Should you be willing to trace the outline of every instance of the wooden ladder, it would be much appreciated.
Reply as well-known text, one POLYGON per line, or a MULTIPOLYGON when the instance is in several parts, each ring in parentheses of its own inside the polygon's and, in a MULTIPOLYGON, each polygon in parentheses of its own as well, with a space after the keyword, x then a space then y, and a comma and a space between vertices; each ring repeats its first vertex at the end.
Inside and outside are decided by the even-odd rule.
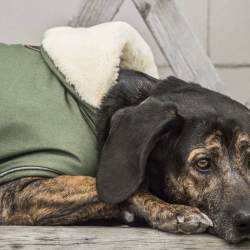
MULTIPOLYGON (((229 94, 213 65, 191 27, 181 12, 175 0, 133 0, 133 1, 146 23, 157 42, 174 73, 178 77, 186 81, 198 83, 205 87, 227 95, 229 94)), ((82 0, 79 6, 69 21, 68 25, 72 27, 88 27, 102 23, 111 21, 119 9, 124 0, 82 0)))

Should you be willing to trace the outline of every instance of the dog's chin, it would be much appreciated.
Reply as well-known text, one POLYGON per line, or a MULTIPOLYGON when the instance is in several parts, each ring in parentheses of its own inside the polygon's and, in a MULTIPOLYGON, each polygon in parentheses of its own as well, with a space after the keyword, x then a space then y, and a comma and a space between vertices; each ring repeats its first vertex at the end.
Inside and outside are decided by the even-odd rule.
POLYGON ((214 227, 209 227, 207 230, 207 231, 209 234, 217 236, 224 239, 225 240, 230 243, 238 243, 244 240, 248 240, 250 239, 250 235, 246 236, 240 236, 233 233, 233 230, 223 231, 217 228, 218 229, 212 228, 214 227))

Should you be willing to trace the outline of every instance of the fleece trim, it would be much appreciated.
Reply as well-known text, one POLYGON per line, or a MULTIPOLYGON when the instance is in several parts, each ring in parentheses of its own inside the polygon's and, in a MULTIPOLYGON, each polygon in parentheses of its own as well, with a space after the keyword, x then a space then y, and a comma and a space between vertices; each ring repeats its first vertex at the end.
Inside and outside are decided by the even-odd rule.
POLYGON ((126 23, 122 22, 110 22, 87 28, 79 28, 63 27, 53 28, 45 32, 44 38, 42 45, 45 50, 53 61, 55 65, 62 73, 66 78, 66 80, 69 84, 74 86, 81 99, 95 108, 100 108, 101 101, 108 91, 116 82, 119 72, 119 68, 124 68, 136 70, 143 72, 158 79, 158 74, 153 55, 149 47, 143 39, 135 29, 126 23))

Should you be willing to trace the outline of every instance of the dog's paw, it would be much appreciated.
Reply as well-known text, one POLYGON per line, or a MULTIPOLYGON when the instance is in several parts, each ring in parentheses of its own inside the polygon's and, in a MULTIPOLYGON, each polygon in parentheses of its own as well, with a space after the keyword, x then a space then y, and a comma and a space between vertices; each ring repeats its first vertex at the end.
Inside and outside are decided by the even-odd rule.
POLYGON ((205 232, 208 227, 214 225, 207 215, 203 214, 199 209, 187 206, 179 205, 167 205, 164 210, 162 207, 150 218, 149 224, 154 228, 173 233, 185 233, 183 234, 200 233, 205 232))

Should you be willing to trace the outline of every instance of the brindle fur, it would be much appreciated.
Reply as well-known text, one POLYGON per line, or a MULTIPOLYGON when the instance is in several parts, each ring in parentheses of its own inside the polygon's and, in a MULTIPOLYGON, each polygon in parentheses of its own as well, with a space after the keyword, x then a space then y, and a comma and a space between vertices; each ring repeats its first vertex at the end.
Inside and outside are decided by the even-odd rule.
POLYGON ((124 203, 112 205, 100 200, 96 190, 96 179, 92 177, 80 176, 65 176, 51 179, 37 178, 23 178, 9 183, 2 186, 0 195, 1 201, 1 225, 31 225, 35 226, 50 225, 68 225, 83 222, 92 219, 107 219, 114 218, 126 221, 126 213, 132 213, 146 220, 152 227, 161 229, 167 231, 186 232, 188 233, 197 230, 197 232, 202 231, 208 226, 206 219, 200 218, 203 224, 200 224, 194 216, 196 214, 200 216, 199 210, 195 208, 168 204, 149 193, 145 189, 140 189, 124 203), (177 225, 177 214, 187 215, 185 223, 183 218, 179 218, 180 228, 177 225), (187 222, 192 221, 191 225, 187 222))
POLYGON ((0 213, 2 225, 67 225, 79 223, 91 219, 114 218, 130 222, 135 218, 141 218, 154 228, 175 233, 200 233, 208 229, 210 233, 215 234, 231 242, 237 242, 250 236, 248 231, 238 231, 233 219, 237 211, 243 211, 245 216, 250 215, 250 181, 248 163, 250 148, 250 111, 242 105, 218 93, 202 88, 198 84, 187 83, 173 77, 160 81, 139 72, 128 70, 121 70, 118 82, 105 97, 96 122, 100 152, 100 166, 97 178, 78 176, 61 176, 57 178, 22 178, 0 186, 1 209, 0 213), (212 167, 206 170, 200 170, 195 163, 200 158, 208 158, 212 167), (138 105, 149 96, 151 97, 145 104, 138 105))
POLYGON ((79 176, 59 176, 61 177, 51 179, 43 178, 23 178, 4 185, 1 190, 1 217, 2 225, 55 225, 70 224, 85 221, 91 218, 106 218, 120 216, 121 212, 119 208, 115 205, 111 205, 101 201, 98 197, 95 186, 96 182, 95 178, 79 176))

